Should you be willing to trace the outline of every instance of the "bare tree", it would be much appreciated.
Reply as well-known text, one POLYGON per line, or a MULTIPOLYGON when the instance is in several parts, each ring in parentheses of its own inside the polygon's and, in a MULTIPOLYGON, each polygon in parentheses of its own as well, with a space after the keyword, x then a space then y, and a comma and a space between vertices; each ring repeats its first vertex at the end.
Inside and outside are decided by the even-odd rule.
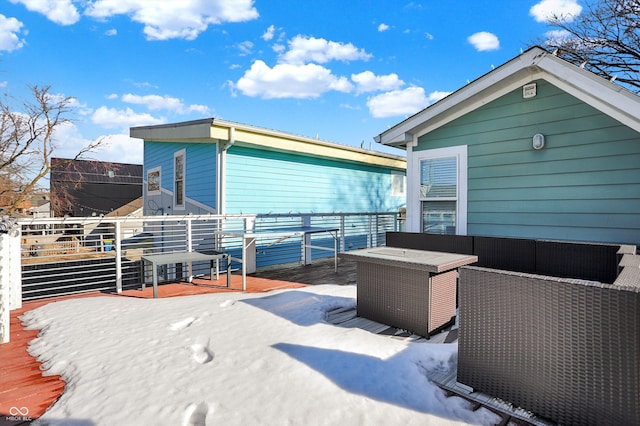
MULTIPOLYGON (((50 93, 50 87, 30 86, 33 99, 22 103, 19 108, 15 107, 10 96, 6 94, 0 99, 0 199, 6 214, 11 215, 28 199, 37 187, 38 182, 51 171, 51 158, 56 149, 55 130, 72 122, 68 117, 72 110, 73 98, 56 96, 50 93)), ((96 148, 101 142, 97 141, 79 150, 76 159, 96 148)))
POLYGON ((548 24, 561 30, 545 42, 550 49, 557 50, 557 55, 568 61, 585 68, 607 79, 614 79, 631 90, 640 93, 640 0, 590 0, 587 4, 584 12, 572 20, 564 16, 552 16, 548 24))

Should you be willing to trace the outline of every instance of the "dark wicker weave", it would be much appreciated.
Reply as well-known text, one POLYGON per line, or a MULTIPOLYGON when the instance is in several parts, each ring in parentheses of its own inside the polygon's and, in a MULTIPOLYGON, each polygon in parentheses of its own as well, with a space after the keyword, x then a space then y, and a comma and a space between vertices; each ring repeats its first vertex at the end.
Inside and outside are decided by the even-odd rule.
POLYGON ((620 245, 611 245, 545 241, 537 240, 536 245, 536 274, 570 278, 578 278, 606 283, 613 283, 617 276, 618 252, 620 245))
POLYGON ((364 262, 357 264, 357 312, 358 316, 391 326, 408 330, 419 335, 427 336, 433 331, 449 322, 456 313, 456 288, 457 274, 455 270, 436 275, 430 279, 428 271, 364 262))
POLYGON ((386 232, 386 245, 389 247, 396 247, 421 250, 466 254, 473 255, 473 237, 460 235, 447 235, 418 233, 396 232, 386 232))
POLYGON ((562 424, 640 425, 640 284, 621 286, 467 266, 460 268, 459 295, 460 321, 458 363, 458 381, 475 389, 505 400, 562 424))
POLYGON ((487 237, 473 236, 474 246, 474 253, 478 258, 477 266, 530 273, 536 273, 536 241, 529 239, 487 237))

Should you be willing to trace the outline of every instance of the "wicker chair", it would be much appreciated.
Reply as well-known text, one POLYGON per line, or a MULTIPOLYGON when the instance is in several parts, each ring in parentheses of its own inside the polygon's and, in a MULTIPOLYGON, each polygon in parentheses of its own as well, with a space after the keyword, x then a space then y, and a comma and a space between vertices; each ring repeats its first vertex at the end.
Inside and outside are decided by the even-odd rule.
POLYGON ((546 276, 469 266, 460 268, 459 295, 460 322, 458 364, 458 381, 475 389, 507 401, 563 424, 640 424, 640 269, 632 266, 624 268, 615 284, 604 284, 591 281, 546 276))

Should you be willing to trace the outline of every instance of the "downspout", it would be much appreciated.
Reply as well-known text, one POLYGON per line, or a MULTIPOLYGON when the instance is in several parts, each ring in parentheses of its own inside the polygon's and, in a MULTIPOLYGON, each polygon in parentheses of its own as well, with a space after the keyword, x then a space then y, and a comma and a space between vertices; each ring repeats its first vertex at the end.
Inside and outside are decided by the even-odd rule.
POLYGON ((226 214, 226 155, 227 151, 230 147, 234 145, 235 141, 235 127, 229 127, 228 140, 222 145, 220 153, 219 170, 219 181, 218 214, 226 214))

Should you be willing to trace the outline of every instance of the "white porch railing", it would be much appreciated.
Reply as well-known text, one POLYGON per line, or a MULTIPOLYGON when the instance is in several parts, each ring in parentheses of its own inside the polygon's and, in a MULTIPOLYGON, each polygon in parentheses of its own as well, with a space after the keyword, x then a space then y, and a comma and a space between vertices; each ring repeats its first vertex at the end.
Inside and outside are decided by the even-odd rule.
MULTIPOLYGON (((139 288, 147 272, 142 270, 140 258, 143 254, 190 250, 203 251, 216 249, 231 252, 233 257, 240 257, 241 241, 233 238, 215 238, 214 231, 233 229, 244 229, 247 220, 254 223, 255 229, 311 226, 339 228, 339 252, 385 244, 386 232, 398 230, 397 212, 376 212, 371 213, 315 213, 247 215, 208 215, 120 217, 56 218, 21 219, 16 222, 13 232, 0 233, 0 317, 1 321, 0 338, 8 339, 8 311, 21 306, 22 301, 92 291, 120 292, 127 289, 139 288)), ((330 252, 316 249, 305 253, 300 242, 291 239, 286 241, 257 241, 255 257, 257 268, 270 265, 303 261, 310 253, 313 258, 331 256, 330 252)), ((313 246, 333 248, 334 238, 319 234, 311 237, 313 246)), ((163 271, 162 277, 170 279, 182 276, 183 272, 179 265, 163 271)), ((189 275, 208 274, 207 265, 194 265, 189 275)))
POLYGON ((19 227, 15 220, 6 217, 0 219, 0 344, 8 342, 10 335, 10 311, 21 308, 22 304, 20 280, 20 262, 19 227))

